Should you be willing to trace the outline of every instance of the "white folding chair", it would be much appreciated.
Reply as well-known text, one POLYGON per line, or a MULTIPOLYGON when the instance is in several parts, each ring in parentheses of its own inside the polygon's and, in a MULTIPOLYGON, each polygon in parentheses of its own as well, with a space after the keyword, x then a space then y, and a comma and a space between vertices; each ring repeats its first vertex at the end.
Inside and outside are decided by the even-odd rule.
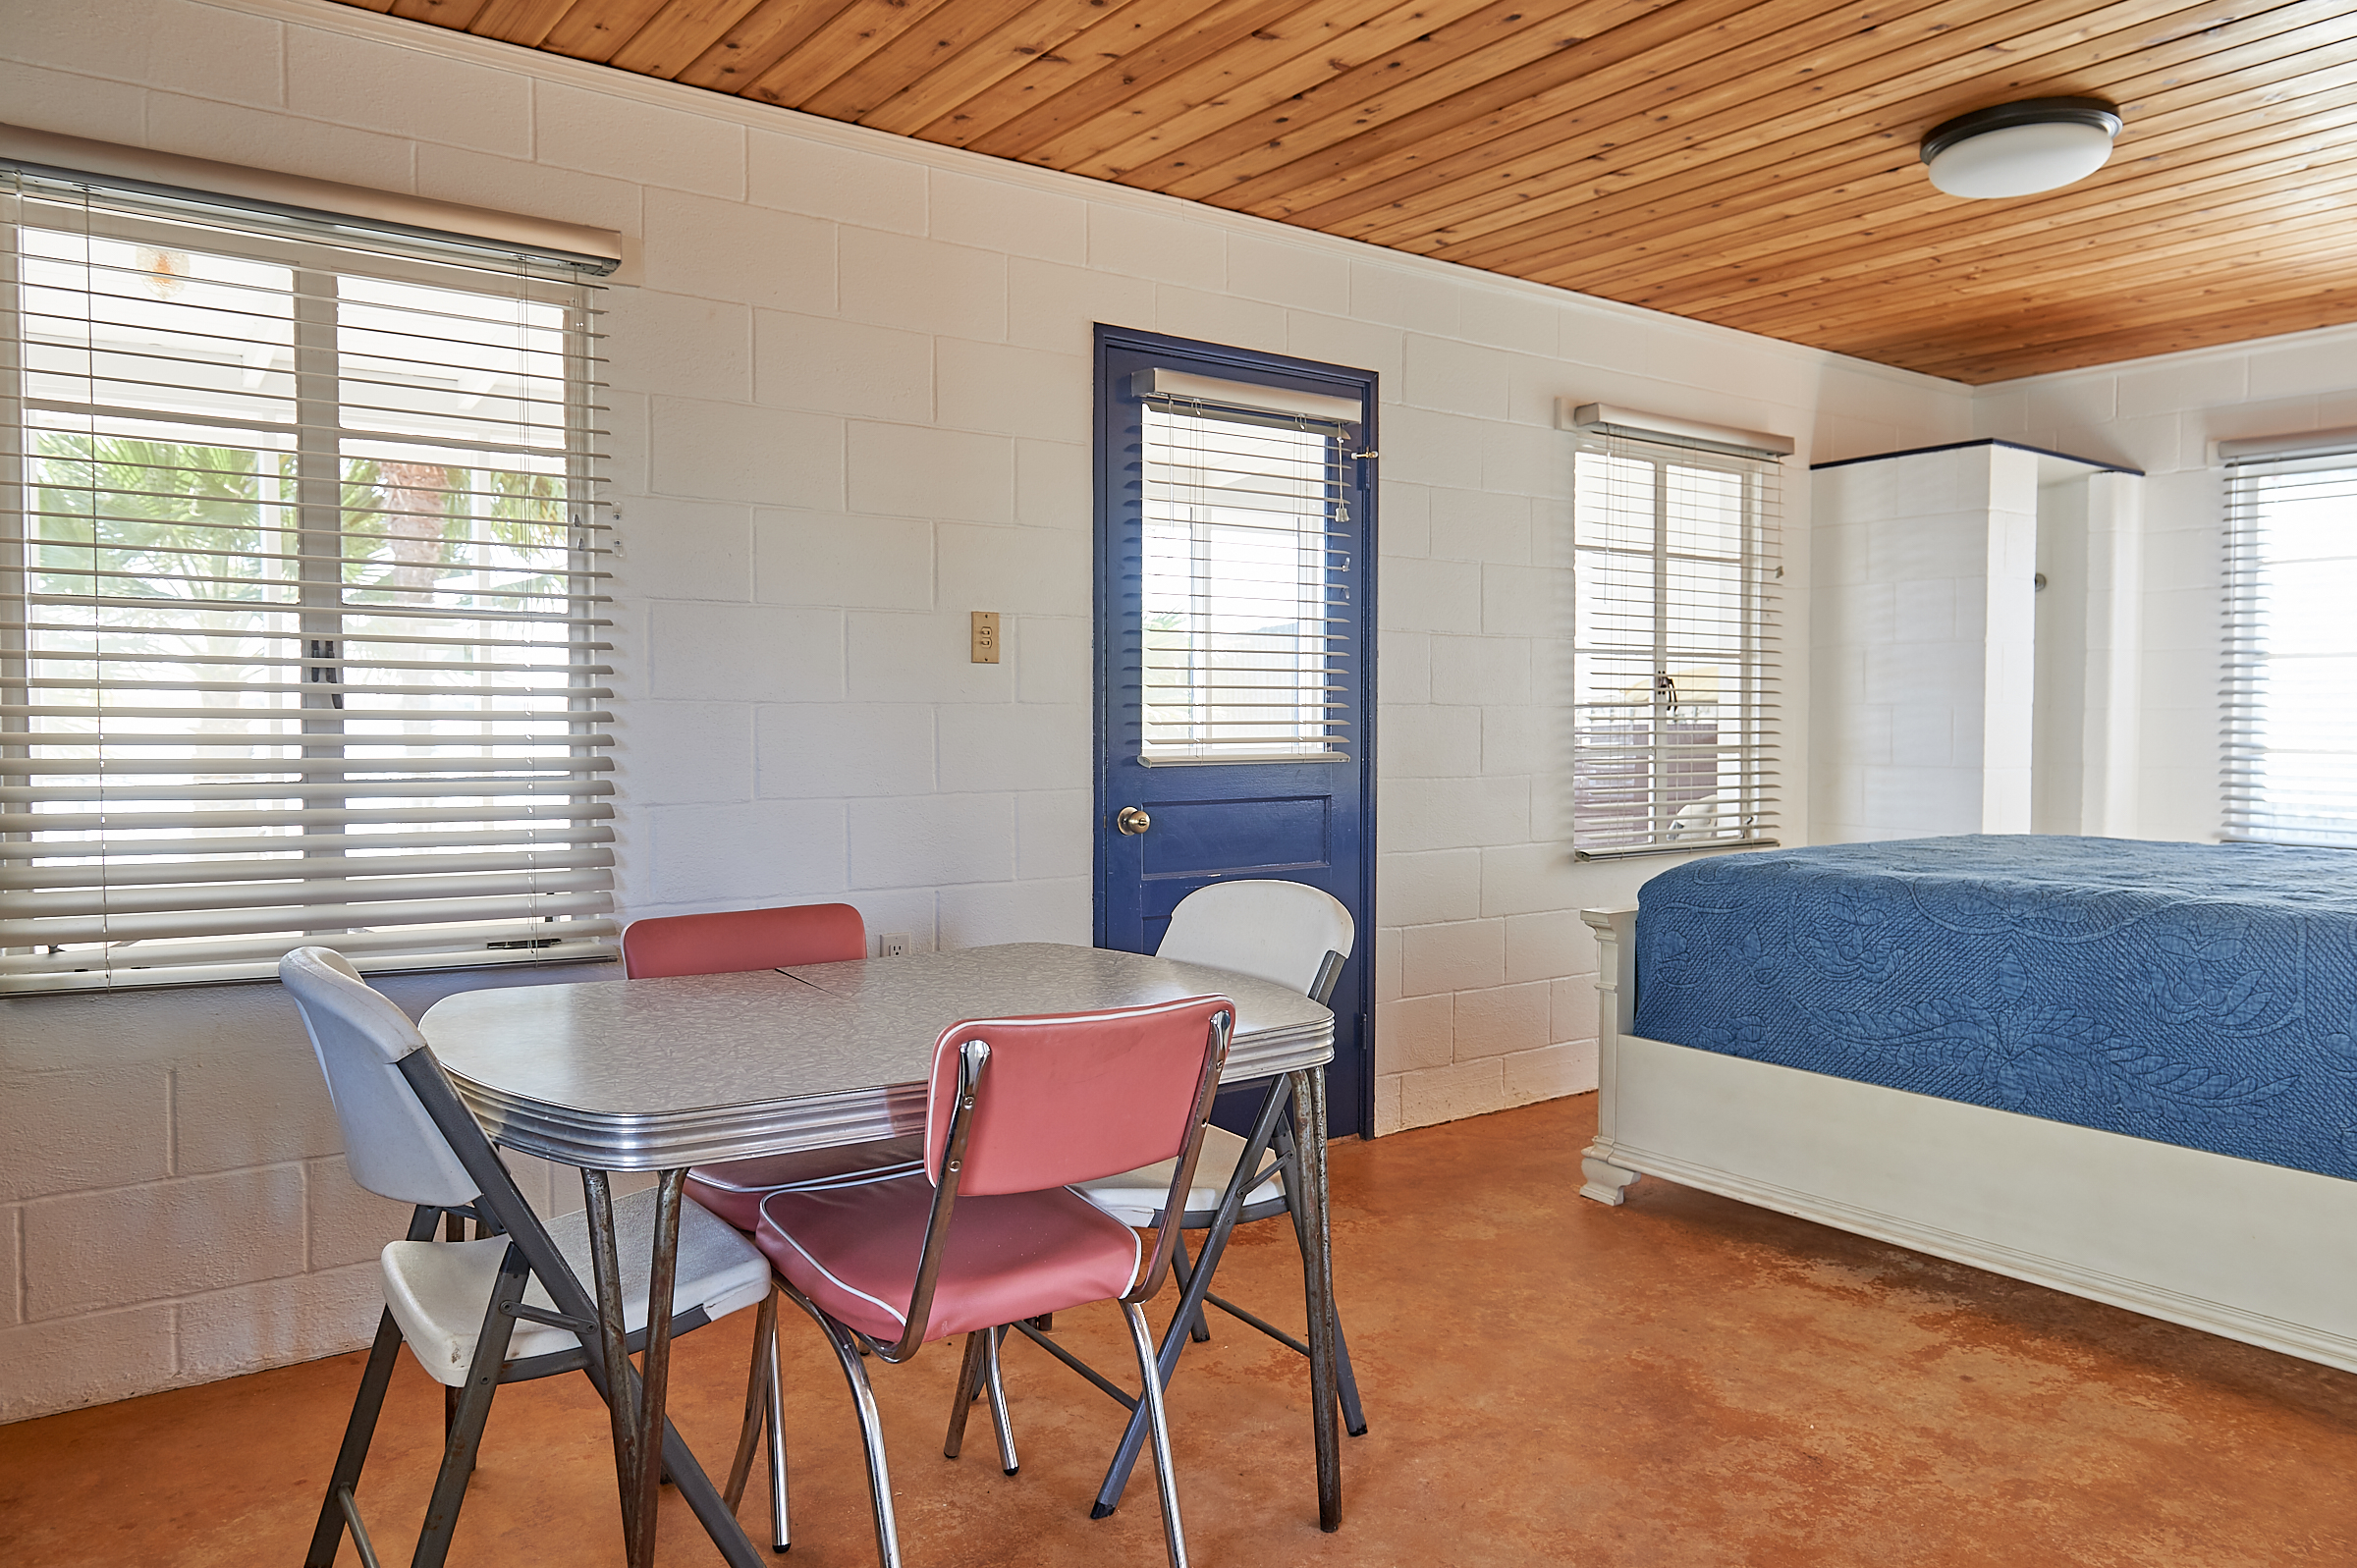
MULTIPOLYGON (((1343 904, 1319 889, 1284 881, 1246 880, 1213 884, 1186 895, 1174 910, 1156 955, 1241 973, 1295 989, 1327 1005, 1354 944, 1354 921, 1343 904)), ((1179 1223, 1182 1230, 1208 1231, 1196 1268, 1190 1270, 1182 1237, 1177 1241, 1174 1262, 1189 1337, 1200 1343, 1211 1338, 1202 1308, 1206 1302, 1303 1355, 1310 1354, 1308 1343, 1210 1290, 1210 1278, 1195 1279, 1195 1270, 1216 1263, 1228 1240, 1218 1221, 1223 1198, 1249 1152, 1255 1162, 1233 1224, 1290 1215, 1305 1263, 1309 1255, 1307 1205, 1296 1201, 1298 1156, 1286 1114, 1291 1098, 1287 1078, 1266 1084, 1250 1138, 1207 1126, 1179 1223)), ((1160 1227, 1176 1171, 1172 1162, 1161 1162, 1076 1185, 1076 1190, 1103 1212, 1137 1229, 1160 1227)), ((1141 1449, 1144 1433, 1134 1419, 1105 1477, 1092 1513, 1101 1518, 1113 1512, 1141 1449)), ((1333 1321, 1339 1390, 1344 1428, 1354 1436, 1368 1430, 1337 1311, 1333 1321)), ((1010 1325, 1102 1387, 1103 1379, 1030 1322, 1010 1325)), ((993 1414, 1012 1472, 1013 1436, 1006 1430, 1003 1393, 991 1386, 993 1414)), ((988 1368, 995 1373, 1000 1331, 990 1338, 988 1368)))
MULTIPOLYGON (((1347 908, 1323 891, 1296 883, 1265 879, 1209 884, 1176 905, 1156 955, 1245 974, 1296 989, 1326 1006, 1354 945, 1354 922, 1347 908)), ((1185 1230, 1209 1230, 1247 1146, 1245 1139, 1219 1127, 1208 1128, 1181 1224, 1185 1230)), ((1165 1163, 1080 1185, 1080 1191, 1101 1209, 1141 1229, 1155 1225, 1172 1173, 1165 1163)), ((1238 1223, 1286 1215, 1294 1217, 1297 1231, 1306 1220, 1292 1202, 1297 1156, 1285 1117, 1275 1121, 1276 1163, 1261 1167, 1245 1194, 1238 1223)), ((1366 1425, 1337 1312, 1337 1367, 1345 1427, 1353 1435, 1364 1434, 1366 1425)), ((1306 1356, 1307 1344, 1218 1295, 1205 1291, 1206 1302, 1306 1356)), ((1189 1283, 1189 1267, 1182 1239, 1174 1268, 1182 1290, 1189 1283)), ((1198 1342, 1209 1341, 1209 1328, 1198 1306, 1189 1333, 1198 1342)), ((1270 1092, 1283 1096, 1282 1079, 1270 1092)))
MULTIPOLYGON (((583 1286, 593 1244, 616 1247, 630 1350, 644 1346, 657 1193, 643 1191, 614 1205, 615 1234, 593 1240, 582 1213, 544 1223, 532 1213, 408 1017, 331 949, 308 946, 286 954, 279 975, 297 1000, 325 1075, 354 1179, 371 1192, 414 1206, 407 1237, 381 1253, 385 1307, 305 1560, 306 1568, 332 1568, 347 1529, 366 1568, 380 1562, 355 1497, 400 1344, 406 1341, 429 1377, 460 1394, 448 1418, 444 1456, 411 1561, 415 1568, 438 1568, 447 1555, 496 1386, 582 1369, 611 1400, 591 1298, 583 1286), (446 1216, 475 1221, 473 1240, 433 1240, 446 1216)), ((689 1201, 682 1206, 672 1323, 675 1336, 750 1306, 772 1303, 768 1261, 738 1231, 689 1201)), ((691 1454, 667 1422, 661 1461, 709 1530, 730 1513, 691 1454)))

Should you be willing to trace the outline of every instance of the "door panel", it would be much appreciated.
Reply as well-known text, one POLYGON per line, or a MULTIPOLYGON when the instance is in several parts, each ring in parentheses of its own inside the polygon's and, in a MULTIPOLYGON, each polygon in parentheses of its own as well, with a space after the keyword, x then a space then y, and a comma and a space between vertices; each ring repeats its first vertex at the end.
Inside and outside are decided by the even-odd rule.
MULTIPOLYGON (((1107 947, 1154 951, 1179 899, 1218 879, 1273 877, 1328 891, 1353 913, 1358 941, 1336 989, 1337 1057, 1330 1071, 1330 1134, 1371 1131, 1372 805, 1372 471, 1375 374, 1103 327, 1098 328, 1098 453, 1096 941, 1107 947), (1145 457, 1148 411, 1137 375, 1149 369, 1353 401, 1363 417, 1318 448, 1331 462, 1303 481, 1245 424, 1232 433, 1248 466, 1259 453, 1265 465, 1223 489, 1210 457, 1181 462, 1201 507, 1174 512, 1166 484, 1149 502, 1145 457), (1194 584, 1185 615, 1146 615, 1148 592, 1166 609, 1172 580, 1194 584), (1155 756, 1193 746, 1184 762, 1146 762, 1148 734, 1183 737, 1155 756), (1145 834, 1121 833, 1115 819, 1126 807, 1141 807, 1152 821, 1145 834), (1323 522, 1285 533, 1314 494, 1323 522), (1347 757, 1266 754, 1316 749, 1331 735, 1347 757), (1221 739, 1221 735, 1275 736, 1266 747, 1221 739), (1157 692, 1151 731, 1143 683, 1157 692), (1244 751, 1249 760, 1196 761, 1244 751)), ((1164 459, 1177 449, 1168 423, 1156 426, 1164 459)), ((1301 443, 1306 424, 1268 439, 1301 443)))
POLYGON ((1194 885, 1222 876, 1261 877, 1329 870, 1330 796, 1195 799, 1157 798, 1159 792, 1146 795, 1153 830, 1141 838, 1142 876, 1151 882, 1184 878, 1194 885))

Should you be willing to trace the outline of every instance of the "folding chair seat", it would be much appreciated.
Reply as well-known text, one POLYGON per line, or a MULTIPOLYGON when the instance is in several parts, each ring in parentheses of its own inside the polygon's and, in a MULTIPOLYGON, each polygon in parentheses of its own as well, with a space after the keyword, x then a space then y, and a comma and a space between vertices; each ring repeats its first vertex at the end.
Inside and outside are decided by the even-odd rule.
MULTIPOLYGON (((967 1411, 996 1356, 998 1325, 1110 1299, 1121 1304, 1138 1361, 1171 1564, 1184 1568, 1185 1553, 1155 1354, 1140 1304, 1158 1292, 1177 1241, 1176 1217, 1159 1225, 1150 1255, 1135 1231, 1069 1190, 1070 1184, 1106 1174, 1145 1152, 1171 1163, 1162 1208, 1174 1216, 1190 1185, 1233 1015, 1223 998, 1197 998, 1132 1009, 954 1024, 937 1039, 929 1087, 924 1167, 918 1174, 866 1184, 775 1192, 763 1201, 756 1242, 775 1266, 783 1291, 824 1330, 850 1380, 865 1445, 880 1556, 886 1568, 900 1568, 891 1483, 861 1352, 895 1364, 911 1359, 924 1343, 963 1334, 967 1344, 944 1453, 957 1457, 967 1411)), ((1005 1429, 1003 1397, 994 1387, 994 1414, 1005 1429)))
MULTIPOLYGON (((414 1206, 407 1239, 390 1243, 380 1257, 387 1301, 305 1560, 306 1568, 331 1568, 348 1528, 367 1564, 378 1560, 355 1498, 396 1356, 405 1340, 429 1376, 460 1395, 448 1406, 445 1454, 412 1559, 415 1568, 433 1568, 445 1560, 497 1385, 583 1369, 602 1384, 606 1370, 580 1338, 595 1336, 590 1300, 579 1282, 591 1257, 586 1216, 576 1214, 544 1224, 526 1205, 479 1128, 466 1112, 411 1021, 329 948, 293 949, 280 963, 280 977, 296 1000, 325 1075, 354 1179, 369 1191, 414 1206), (474 1220, 476 1239, 433 1240, 452 1217, 474 1220)), ((756 1303, 774 1312, 767 1262, 735 1228, 684 1201, 672 1310, 674 1334, 687 1332, 756 1303)), ((617 1251, 630 1350, 641 1348, 647 1318, 656 1195, 646 1191, 615 1204, 617 1251)), ((665 1463, 710 1491, 678 1435, 666 1427, 665 1463)))
MULTIPOLYGON (((449 1387, 464 1386, 481 1341, 484 1312, 511 1244, 503 1234, 466 1241, 396 1241, 383 1248, 381 1268, 388 1308, 415 1359, 429 1376, 449 1387)), ((673 1298, 674 1335, 762 1302, 771 1289, 767 1262, 747 1247, 740 1230, 697 1207, 683 1204, 673 1298)), ((644 1189, 615 1201, 614 1215, 628 1333, 641 1335, 649 1316, 648 1280, 657 1195, 644 1189)), ((518 1319, 503 1354, 510 1365, 579 1351, 579 1339, 571 1329, 553 1324, 518 1319)), ((591 1278, 590 1244, 585 1217, 578 1211, 546 1222, 550 1236, 577 1278, 591 1278)), ((521 1297, 525 1305, 554 1316, 558 1310, 545 1287, 534 1277, 521 1297)))
MULTIPOLYGON (((626 977, 632 979, 725 973, 865 958, 867 937, 859 910, 846 903, 826 903, 655 917, 630 922, 622 939, 626 977)), ((706 1209, 748 1235, 757 1227, 762 1198, 778 1190, 851 1184, 912 1174, 921 1168, 921 1139, 908 1137, 689 1167, 685 1191, 706 1209)), ((773 1550, 786 1551, 791 1538, 782 1414, 782 1383, 772 1331, 755 1346, 743 1438, 732 1469, 729 1502, 734 1506, 761 1435, 768 1438, 773 1550)), ((774 1303, 765 1307, 763 1324, 774 1329, 774 1303)))

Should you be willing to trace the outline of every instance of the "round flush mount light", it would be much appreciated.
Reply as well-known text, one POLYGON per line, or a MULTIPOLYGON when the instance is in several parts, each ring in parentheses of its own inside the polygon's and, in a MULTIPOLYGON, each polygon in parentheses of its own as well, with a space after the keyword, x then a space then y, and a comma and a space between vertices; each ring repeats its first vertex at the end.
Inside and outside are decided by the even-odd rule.
POLYGON ((2025 195, 2059 189, 2095 173, 2108 159, 2122 122, 2114 104, 2091 96, 2031 99, 1976 110, 1942 123, 1925 135, 1919 152, 1933 185, 1946 193, 1966 198, 1993 198, 2025 195))

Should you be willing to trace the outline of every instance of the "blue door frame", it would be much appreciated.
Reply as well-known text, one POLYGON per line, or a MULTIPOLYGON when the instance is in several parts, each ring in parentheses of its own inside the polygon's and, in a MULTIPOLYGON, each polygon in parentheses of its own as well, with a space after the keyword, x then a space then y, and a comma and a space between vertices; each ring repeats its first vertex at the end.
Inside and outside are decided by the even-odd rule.
MULTIPOLYGON (((1355 948, 1336 987, 1337 1052, 1329 1076, 1329 1136, 1373 1131, 1374 764, 1375 419, 1378 388, 1376 373, 1101 325, 1096 328, 1095 826, 1095 941, 1099 946, 1152 952, 1178 899, 1218 880, 1265 877, 1307 883, 1331 892, 1349 909, 1356 925, 1355 948), (1130 702, 1142 660, 1138 572, 1132 567, 1140 532, 1142 406, 1130 389, 1134 371, 1155 367, 1351 399, 1365 410, 1359 449, 1369 456, 1345 464, 1352 536, 1339 543, 1348 554, 1350 623, 1343 627, 1350 653, 1341 681, 1350 763, 1290 761, 1145 767, 1130 702), (1129 805, 1146 808, 1155 824, 1143 837, 1119 833, 1115 816, 1129 805)), ((1232 1120, 1237 1108, 1223 1105, 1220 1120, 1232 1120)))

